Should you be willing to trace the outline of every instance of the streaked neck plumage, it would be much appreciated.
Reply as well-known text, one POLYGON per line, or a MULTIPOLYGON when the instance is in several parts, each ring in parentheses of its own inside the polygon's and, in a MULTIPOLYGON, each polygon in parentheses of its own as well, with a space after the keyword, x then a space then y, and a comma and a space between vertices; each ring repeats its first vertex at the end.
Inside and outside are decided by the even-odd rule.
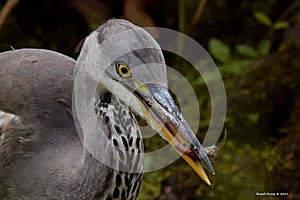
MULTIPOLYGON (((143 143, 140 131, 136 120, 133 114, 130 110, 121 100, 117 98, 111 93, 107 91, 101 94, 96 100, 94 109, 100 125, 105 137, 100 138, 106 142, 99 142, 99 144, 106 144, 98 147, 99 153, 109 155, 110 159, 106 160, 105 164, 102 163, 85 148, 84 162, 80 173, 92 173, 91 175, 86 174, 86 177, 95 176, 99 175, 102 179, 105 179, 106 184, 102 184, 99 190, 101 192, 93 191, 95 197, 102 199, 135 199, 138 195, 140 184, 142 179, 143 165, 143 143), (91 166, 98 168, 98 172, 91 170, 91 166)), ((97 178, 93 181, 97 182, 97 178)))

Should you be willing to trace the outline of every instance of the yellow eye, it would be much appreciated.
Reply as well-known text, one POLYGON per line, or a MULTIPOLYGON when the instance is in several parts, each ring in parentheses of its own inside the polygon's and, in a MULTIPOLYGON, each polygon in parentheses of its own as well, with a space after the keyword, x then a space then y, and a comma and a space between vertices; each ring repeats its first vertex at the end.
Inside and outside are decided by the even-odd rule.
POLYGON ((119 74, 121 76, 125 78, 127 78, 131 77, 131 72, 129 67, 125 64, 123 64, 119 63, 118 65, 117 63, 117 71, 119 74))

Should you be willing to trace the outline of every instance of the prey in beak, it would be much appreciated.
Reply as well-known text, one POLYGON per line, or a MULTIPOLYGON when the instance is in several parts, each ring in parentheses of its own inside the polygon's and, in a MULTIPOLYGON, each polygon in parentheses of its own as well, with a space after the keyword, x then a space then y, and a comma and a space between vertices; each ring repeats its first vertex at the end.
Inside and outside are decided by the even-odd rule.
POLYGON ((147 121, 150 126, 155 130, 159 132, 162 137, 167 141, 180 153, 182 157, 194 170, 208 185, 212 185, 208 178, 203 168, 200 163, 204 163, 210 173, 214 175, 215 172, 207 154, 210 152, 204 148, 203 148, 183 116, 178 109, 173 100, 167 88, 162 86, 152 85, 145 85, 139 82, 135 82, 135 91, 132 91, 139 100, 142 108, 143 116, 147 121))

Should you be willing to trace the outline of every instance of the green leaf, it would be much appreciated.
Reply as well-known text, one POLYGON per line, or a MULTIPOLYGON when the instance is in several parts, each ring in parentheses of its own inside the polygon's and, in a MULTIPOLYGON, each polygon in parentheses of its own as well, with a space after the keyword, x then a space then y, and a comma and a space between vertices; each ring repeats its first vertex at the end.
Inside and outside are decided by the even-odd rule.
POLYGON ((215 38, 211 38, 209 42, 209 51, 212 55, 215 58, 222 63, 225 63, 231 60, 230 53, 230 49, 228 45, 224 43, 220 40, 215 38))
POLYGON ((272 25, 272 22, 270 18, 265 14, 261 12, 258 11, 254 13, 254 16, 257 21, 262 24, 269 27, 272 25))
POLYGON ((274 26, 273 24, 273 29, 276 30, 288 28, 290 26, 289 22, 283 21, 277 21, 279 22, 275 22, 274 26))
POLYGON ((220 67, 221 72, 226 73, 237 75, 241 73, 241 72, 245 66, 250 64, 253 61, 250 59, 241 59, 239 60, 232 60, 232 61, 228 63, 223 66, 220 67))
POLYGON ((251 47, 251 46, 244 44, 239 44, 241 45, 237 45, 236 49, 239 54, 247 57, 256 58, 258 55, 254 48, 251 47))
POLYGON ((267 39, 266 39, 262 41, 261 41, 257 48, 257 52, 258 54, 263 56, 267 55, 270 51, 272 43, 271 40, 267 39))

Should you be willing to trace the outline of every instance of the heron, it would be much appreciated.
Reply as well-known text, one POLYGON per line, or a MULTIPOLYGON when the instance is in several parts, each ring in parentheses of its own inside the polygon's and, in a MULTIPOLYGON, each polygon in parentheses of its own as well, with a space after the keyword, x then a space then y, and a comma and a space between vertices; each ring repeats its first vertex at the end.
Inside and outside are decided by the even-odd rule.
MULTIPOLYGON (((211 184, 200 163, 204 164, 210 173, 215 173, 208 156, 209 152, 198 140, 174 102, 168 88, 166 66, 162 52, 158 45, 151 35, 141 28, 123 19, 111 19, 94 31, 85 39, 77 61, 67 56, 50 50, 38 49, 23 49, 7 51, 0 54, 0 110, 18 116, 18 123, 14 123, 2 132, 0 147, 0 199, 136 199, 138 194, 143 175, 143 141, 135 115, 140 115, 156 131, 173 146, 204 181, 211 184), (94 73, 90 75, 96 77, 85 80, 79 84, 83 89, 78 92, 84 98, 88 95, 91 80, 96 86, 95 94, 91 94, 92 98, 86 101, 86 105, 79 107, 83 109, 83 113, 87 110, 92 110, 98 124, 101 137, 95 137, 94 130, 80 130, 85 133, 80 138, 78 129, 74 115, 74 98, 76 75, 89 68, 97 69, 101 74, 94 73), (140 48, 120 54, 111 61, 103 62, 109 54, 115 54, 121 48, 130 49, 131 45, 140 45, 146 48, 140 48), (97 154, 102 158, 108 158, 109 162, 115 163, 117 167, 112 167, 98 159, 97 154), (92 152, 85 143, 89 141, 95 144, 96 151, 92 152), (124 39, 118 35, 130 31, 130 36, 124 39)), ((91 119, 82 119, 89 124, 91 119)))

